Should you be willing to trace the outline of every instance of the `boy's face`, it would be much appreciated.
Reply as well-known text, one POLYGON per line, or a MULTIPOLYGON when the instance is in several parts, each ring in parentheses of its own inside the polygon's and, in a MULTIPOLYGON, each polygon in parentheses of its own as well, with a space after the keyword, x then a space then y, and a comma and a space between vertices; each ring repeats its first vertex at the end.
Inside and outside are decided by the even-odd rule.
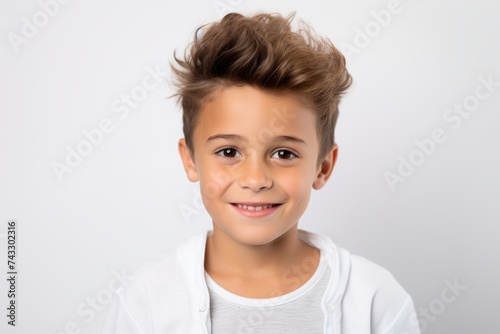
POLYGON ((262 245, 270 243, 283 235, 298 223, 309 202, 311 188, 320 189, 329 178, 335 162, 337 150, 336 145, 317 166, 319 145, 316 127, 316 117, 312 111, 302 106, 294 95, 273 95, 250 86, 232 86, 218 91, 214 99, 203 104, 197 122, 193 135, 194 156, 191 156, 183 138, 179 143, 179 150, 188 178, 194 182, 199 180, 203 202, 214 223, 214 230, 219 230, 226 236, 242 244, 255 245, 262 245))

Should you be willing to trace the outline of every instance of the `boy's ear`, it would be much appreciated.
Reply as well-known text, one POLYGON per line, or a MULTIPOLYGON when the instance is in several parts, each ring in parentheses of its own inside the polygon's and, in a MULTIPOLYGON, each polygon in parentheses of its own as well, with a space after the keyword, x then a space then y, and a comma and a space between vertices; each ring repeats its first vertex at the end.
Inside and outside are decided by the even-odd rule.
POLYGON ((321 162, 318 168, 317 172, 316 177, 312 185, 313 189, 318 190, 322 188, 326 183, 331 175, 337 159, 338 149, 338 145, 334 144, 333 148, 327 153, 321 162))
POLYGON ((188 148, 184 138, 181 138, 178 143, 178 150, 188 179, 192 182, 194 182, 198 181, 198 174, 195 163, 194 164, 194 159, 192 158, 190 150, 188 148))

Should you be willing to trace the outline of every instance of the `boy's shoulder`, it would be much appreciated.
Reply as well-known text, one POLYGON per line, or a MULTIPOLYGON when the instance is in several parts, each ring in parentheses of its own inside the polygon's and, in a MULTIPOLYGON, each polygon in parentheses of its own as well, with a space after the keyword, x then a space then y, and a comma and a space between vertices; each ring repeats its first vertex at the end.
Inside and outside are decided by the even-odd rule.
POLYGON ((393 289, 396 288, 401 288, 400 292, 404 292, 394 276, 388 269, 362 256, 350 254, 351 269, 350 278, 354 283, 363 283, 366 289, 370 289, 375 291, 380 291, 389 288, 393 289))
POLYGON ((351 268, 349 276, 349 281, 346 287, 343 300, 343 307, 351 312, 345 312, 346 321, 350 323, 356 323, 356 315, 363 314, 369 314, 372 321, 372 328, 384 329, 383 333, 419 333, 418 324, 415 320, 415 310, 413 301, 410 295, 390 271, 380 265, 360 256, 354 255, 350 255, 351 268))
POLYGON ((172 251, 167 252, 159 256, 151 258, 136 268, 131 278, 132 283, 140 284, 139 283, 151 284, 157 281, 167 282, 181 275, 182 273, 178 271, 183 267, 190 267, 188 265, 198 261, 203 258, 203 255, 207 231, 201 234, 196 235, 182 242, 172 251))
POLYGON ((353 254, 345 248, 334 243, 331 238, 325 235, 299 230, 299 236, 304 240, 324 252, 333 271, 338 271, 340 276, 347 280, 349 286, 356 286, 357 289, 362 286, 364 291, 371 291, 374 293, 389 289, 394 292, 398 292, 402 294, 406 293, 389 270, 363 256, 353 254))
POLYGON ((203 275, 203 264, 206 236, 209 230, 180 243, 174 250, 148 260, 135 269, 128 284, 124 285, 118 290, 119 294, 143 295, 146 293, 156 294, 167 293, 174 290, 176 295, 188 294, 190 285, 192 286, 194 277, 203 275))
POLYGON ((162 286, 167 287, 181 281, 177 276, 171 274, 176 272, 175 267, 178 265, 174 255, 170 253, 154 258, 153 258, 142 264, 136 269, 130 277, 129 281, 122 285, 117 291, 117 292, 123 296, 127 296, 127 294, 133 293, 139 295, 143 295, 149 291, 154 286, 162 286))

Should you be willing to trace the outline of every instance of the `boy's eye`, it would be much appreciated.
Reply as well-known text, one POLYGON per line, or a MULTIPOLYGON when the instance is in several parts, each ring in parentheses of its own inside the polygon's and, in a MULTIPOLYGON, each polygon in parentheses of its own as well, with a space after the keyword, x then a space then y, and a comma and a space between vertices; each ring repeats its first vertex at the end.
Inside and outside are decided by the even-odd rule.
POLYGON ((230 158, 234 158, 239 156, 239 152, 236 149, 232 148, 225 148, 215 153, 223 157, 230 158))
POLYGON ((283 160, 291 160, 297 157, 294 153, 288 150, 286 150, 282 149, 275 152, 272 156, 273 158, 277 158, 283 160))

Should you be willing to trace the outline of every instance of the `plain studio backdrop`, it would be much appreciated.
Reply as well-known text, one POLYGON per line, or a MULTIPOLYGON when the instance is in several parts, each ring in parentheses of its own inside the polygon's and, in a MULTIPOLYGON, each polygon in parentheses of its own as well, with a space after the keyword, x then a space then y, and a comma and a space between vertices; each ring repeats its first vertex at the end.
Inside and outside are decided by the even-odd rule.
POLYGON ((8 325, 8 281, 0 280, 1 333, 99 333, 114 289, 128 280, 131 273, 143 263, 173 250, 179 243, 212 226, 200 203, 198 187, 187 180, 177 153, 177 140, 182 136, 180 107, 164 97, 173 92, 166 80, 174 49, 181 55, 198 25, 219 19, 227 12, 276 11, 285 14, 295 11, 319 33, 328 36, 345 54, 355 83, 342 104, 336 133, 340 156, 332 178, 324 189, 313 193, 312 200, 298 227, 328 235, 338 244, 387 268, 413 297, 424 333, 498 333, 500 292, 499 159, 500 54, 498 13, 500 6, 497 1, 385 1, 252 1, 248 0, 186 1, 92 1, 42 0, 1 3, 0 55, 2 103, 0 114, 0 268, 7 274, 7 222, 17 221, 17 243, 16 328, 8 325))

